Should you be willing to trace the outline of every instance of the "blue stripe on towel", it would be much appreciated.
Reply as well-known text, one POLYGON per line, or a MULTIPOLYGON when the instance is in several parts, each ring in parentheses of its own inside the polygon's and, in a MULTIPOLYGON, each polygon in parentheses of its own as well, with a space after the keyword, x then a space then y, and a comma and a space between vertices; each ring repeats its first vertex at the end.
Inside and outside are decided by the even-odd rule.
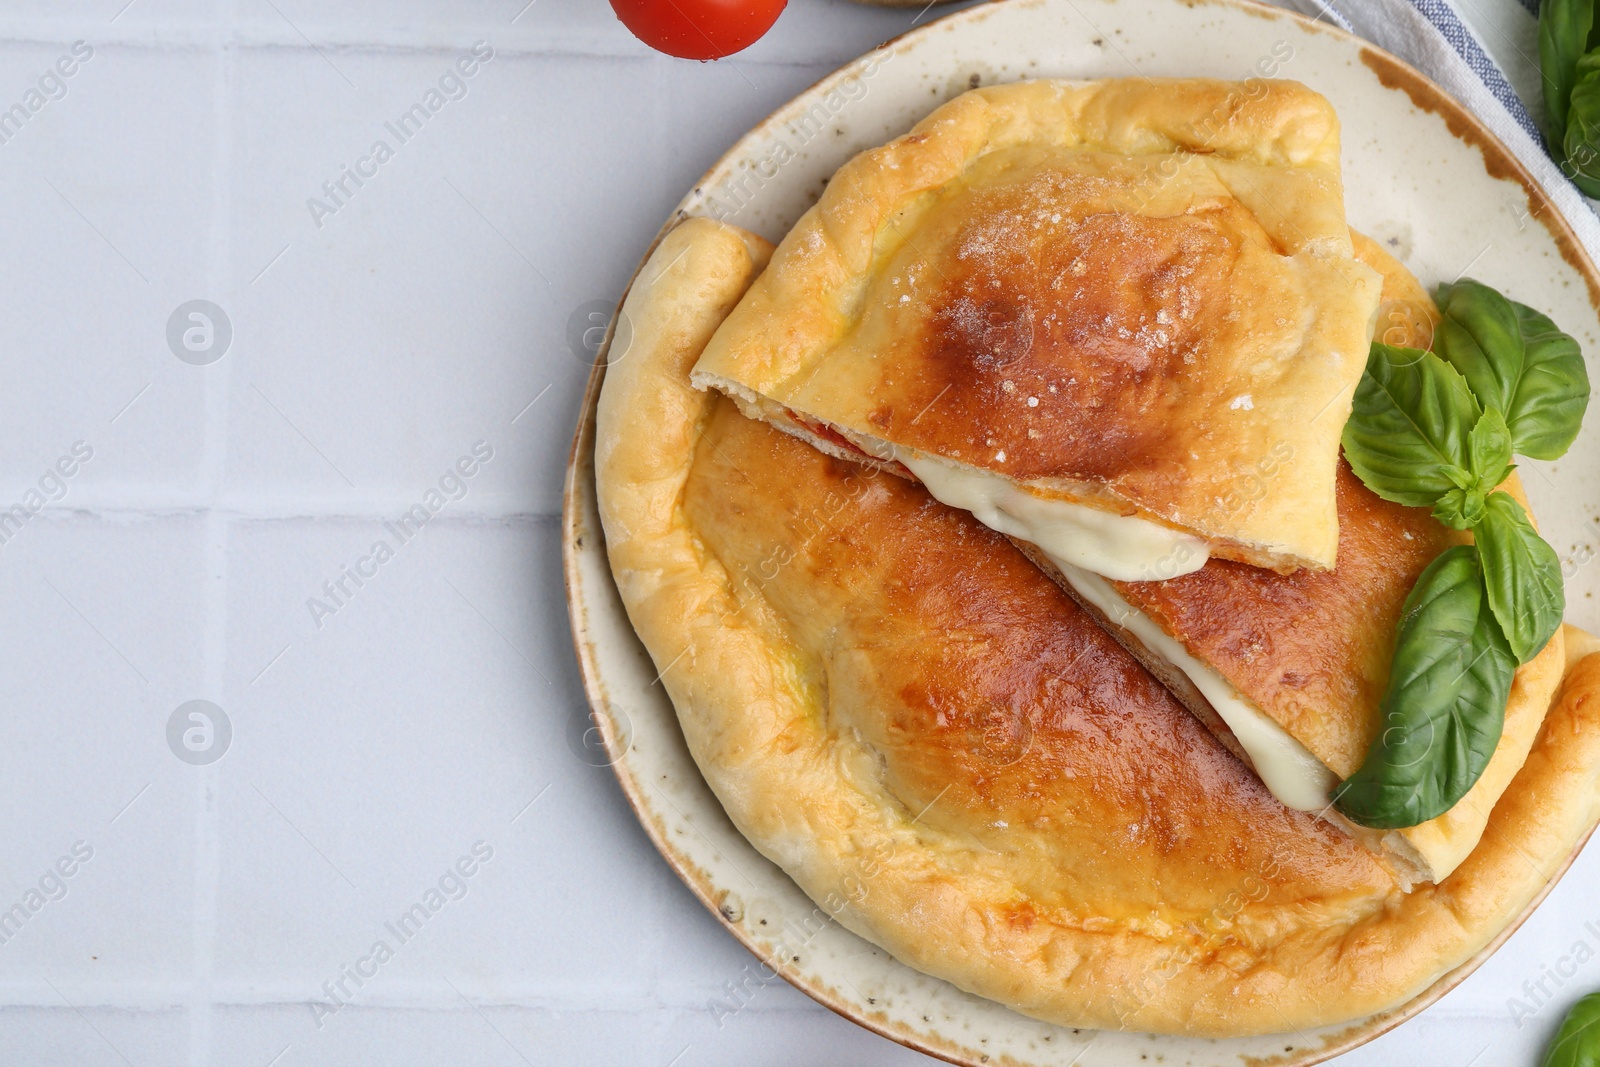
MULTIPOLYGON (((1526 108, 1511 87, 1498 67, 1485 53, 1475 38, 1448 4, 1441 0, 1410 0, 1411 4, 1437 29, 1451 47, 1456 51, 1513 118, 1537 143, 1542 145, 1542 137, 1526 108)), ((1521 0, 1526 7, 1531 0, 1521 0)))

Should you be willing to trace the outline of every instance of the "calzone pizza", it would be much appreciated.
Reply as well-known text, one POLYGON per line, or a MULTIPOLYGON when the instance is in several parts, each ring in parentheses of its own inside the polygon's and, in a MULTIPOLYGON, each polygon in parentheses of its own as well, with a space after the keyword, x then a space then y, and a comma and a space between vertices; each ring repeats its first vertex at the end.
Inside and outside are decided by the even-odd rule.
POLYGON ((1351 1020, 1401 1004, 1483 949, 1535 898, 1600 815, 1600 656, 1575 659, 1483 825, 1479 843, 1440 881, 1406 890, 1390 861, 1326 820, 1286 805, 1149 671, 1011 541, 907 478, 835 456, 741 413, 732 400, 689 384, 695 361, 764 268, 771 246, 729 226, 692 218, 667 234, 636 280, 625 305, 633 343, 607 370, 595 429, 597 488, 611 566, 625 606, 671 697, 691 753, 739 831, 845 925, 912 966, 1037 1018, 1066 1025, 1219 1036, 1272 1032, 1351 1020))

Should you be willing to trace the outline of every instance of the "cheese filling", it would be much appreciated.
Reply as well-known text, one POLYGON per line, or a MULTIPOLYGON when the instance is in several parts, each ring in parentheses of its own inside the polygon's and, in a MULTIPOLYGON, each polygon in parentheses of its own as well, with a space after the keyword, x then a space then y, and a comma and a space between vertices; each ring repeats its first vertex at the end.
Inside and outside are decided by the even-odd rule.
POLYGON ((942 503, 968 511, 989 528, 1036 545, 1054 558, 1078 568, 1121 581, 1163 580, 1196 571, 1206 563, 1210 549, 1205 541, 1136 516, 1126 516, 1072 502, 1032 495, 1004 477, 878 443, 875 451, 865 439, 855 442, 879 458, 899 460, 942 503))
POLYGON ((1269 790, 1286 806, 1304 811, 1322 811, 1329 806, 1329 793, 1337 783, 1337 776, 1277 723, 1239 694, 1222 676, 1198 660, 1142 612, 1131 606, 1106 580, 1046 551, 1074 589, 1113 622, 1127 629, 1154 653, 1163 657, 1186 675, 1232 731, 1269 790))

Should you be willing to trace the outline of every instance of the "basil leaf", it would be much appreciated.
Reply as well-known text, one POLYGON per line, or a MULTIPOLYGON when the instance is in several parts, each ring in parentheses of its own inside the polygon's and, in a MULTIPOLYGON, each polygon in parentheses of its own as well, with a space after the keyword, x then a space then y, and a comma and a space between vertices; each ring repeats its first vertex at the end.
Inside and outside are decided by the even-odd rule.
POLYGON ((1526 343, 1523 372, 1507 412, 1513 452, 1536 459, 1556 460, 1565 454, 1579 434, 1590 400, 1591 386, 1585 358, 1576 340, 1556 327, 1547 316, 1516 303, 1526 343))
POLYGON ((1590 50, 1594 18, 1594 0, 1544 0, 1540 7, 1538 22, 1539 52, 1545 102, 1550 124, 1552 146, 1557 146, 1568 128, 1568 103, 1577 80, 1576 67, 1579 58, 1590 50))
POLYGON ((1600 991, 1583 997, 1570 1009, 1542 1062, 1542 1067, 1600 1067, 1600 991))
POLYGON ((1519 663, 1525 663, 1543 649, 1561 623, 1565 605, 1561 563, 1554 549, 1538 535, 1521 505, 1504 491, 1489 495, 1482 520, 1473 527, 1490 607, 1519 663))
POLYGON ((1470 470, 1469 433, 1481 414, 1465 379, 1447 363, 1428 351, 1372 344, 1368 364, 1353 396, 1352 413, 1342 433, 1345 456, 1360 479, 1383 499, 1409 506, 1430 506, 1451 490, 1474 485, 1470 470))
POLYGON ((1394 829, 1418 825, 1446 812, 1477 782, 1498 744, 1516 661, 1488 606, 1477 553, 1471 545, 1448 548, 1425 569, 1405 602, 1387 689, 1380 706, 1382 728, 1373 741, 1360 768, 1336 788, 1332 799, 1341 812, 1353 821, 1368 827, 1394 829))
MULTIPOLYGON (((1484 408, 1499 408, 1510 431, 1512 452, 1540 459, 1559 459, 1577 435, 1590 397, 1586 365, 1576 340, 1564 333, 1547 317, 1470 278, 1438 287, 1436 298, 1442 317, 1434 336, 1434 350, 1464 376, 1471 391, 1484 408)), ((1597 77, 1596 114, 1600 118, 1600 81, 1597 77)))
MULTIPOLYGON (((1505 478, 1512 468, 1510 436, 1504 419, 1497 409, 1490 407, 1480 416, 1469 435, 1470 478, 1456 480, 1457 488, 1450 490, 1439 499, 1433 510, 1434 517, 1447 526, 1459 530, 1471 528, 1484 519, 1486 498, 1505 478)), ((1446 471, 1448 477, 1459 478, 1454 472, 1446 471)))
POLYGON ((1470 468, 1476 486, 1488 491, 1499 485, 1512 470, 1512 440, 1507 422, 1497 407, 1488 406, 1469 433, 1469 452, 1470 468))
POLYGON ((1562 171, 1585 196, 1600 197, 1600 53, 1589 52, 1576 61, 1576 79, 1568 103, 1565 128, 1561 135, 1562 171))
POLYGON ((1481 522, 1485 513, 1486 492, 1475 487, 1465 489, 1459 488, 1451 490, 1442 496, 1433 508, 1432 515, 1441 523, 1455 530, 1466 530, 1481 522))

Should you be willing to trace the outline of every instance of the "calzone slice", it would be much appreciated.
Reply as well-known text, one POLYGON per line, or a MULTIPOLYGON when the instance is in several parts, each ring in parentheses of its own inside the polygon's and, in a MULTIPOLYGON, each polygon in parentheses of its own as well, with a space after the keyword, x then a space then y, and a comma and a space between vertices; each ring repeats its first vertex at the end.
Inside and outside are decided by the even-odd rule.
POLYGON ((1334 566, 1338 539, 1334 489, 1338 442, 1365 359, 1382 283, 1354 257, 1343 208, 1337 117, 1326 99, 1297 83, 1140 79, 1088 82, 1034 81, 974 90, 937 109, 909 134, 846 163, 777 249, 769 267, 714 336, 693 372, 692 383, 731 394, 743 410, 836 455, 868 459, 919 479, 935 497, 1068 563, 1117 580, 1161 578, 1196 570, 1213 556, 1286 571, 1334 566), (1234 488, 1270 455, 1283 467, 1264 494, 1233 507, 1234 488))

